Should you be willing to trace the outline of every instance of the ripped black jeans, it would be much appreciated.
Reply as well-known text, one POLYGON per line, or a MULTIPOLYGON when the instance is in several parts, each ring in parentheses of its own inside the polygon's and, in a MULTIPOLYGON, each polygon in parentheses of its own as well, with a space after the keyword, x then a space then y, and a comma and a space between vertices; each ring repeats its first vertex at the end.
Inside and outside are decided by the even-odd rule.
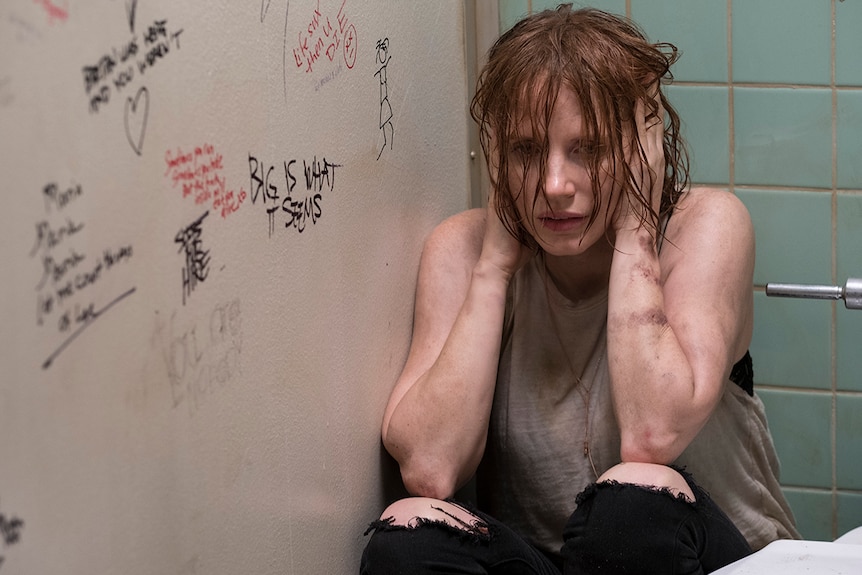
POLYGON ((414 527, 395 526, 385 519, 374 522, 369 529, 373 534, 362 554, 360 575, 412 574, 434 574, 567 575, 604 573, 613 574, 707 574, 751 553, 751 549, 742 535, 729 519, 687 473, 683 473, 696 498, 694 503, 662 491, 612 482, 591 485, 577 497, 575 510, 563 530, 564 543, 559 555, 547 556, 503 524, 478 511, 470 511, 480 519, 475 524, 459 529, 437 522, 420 522, 414 527))

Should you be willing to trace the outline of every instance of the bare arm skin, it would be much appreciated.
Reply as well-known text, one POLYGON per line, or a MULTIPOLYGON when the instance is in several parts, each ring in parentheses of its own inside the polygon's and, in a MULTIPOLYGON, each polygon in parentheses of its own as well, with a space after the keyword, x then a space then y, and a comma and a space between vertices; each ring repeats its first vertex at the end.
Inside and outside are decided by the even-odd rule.
POLYGON ((508 280, 522 262, 516 254, 520 248, 507 233, 493 214, 491 226, 486 226, 486 210, 472 210, 449 218, 435 229, 427 241, 421 258, 415 305, 413 338, 405 368, 396 383, 384 414, 382 434, 385 447, 399 463, 404 484, 410 494, 439 498, 449 497, 474 474, 484 451, 497 373, 508 280))
MULTIPOLYGON (((616 234, 609 286, 608 351, 612 396, 621 431, 621 461, 668 464, 677 458, 707 422, 717 404, 734 363, 743 356, 750 342, 753 323, 753 301, 754 233, 747 210, 733 194, 717 190, 697 189, 684 193, 669 221, 660 256, 655 239, 640 222, 639 207, 621 201, 614 223, 616 234)), ((658 210, 664 171, 663 139, 663 109, 650 116, 641 102, 636 110, 636 127, 642 151, 630 160, 634 172, 650 183, 653 209, 658 210)))
POLYGON ((618 230, 609 289, 608 344, 612 392, 621 432, 621 460, 668 464, 678 457, 707 421, 720 398, 732 366, 745 352, 751 340, 753 307, 752 282, 754 259, 754 233, 747 210, 735 196, 723 191, 698 189, 687 192, 671 218, 660 256, 650 235, 643 229, 618 230))

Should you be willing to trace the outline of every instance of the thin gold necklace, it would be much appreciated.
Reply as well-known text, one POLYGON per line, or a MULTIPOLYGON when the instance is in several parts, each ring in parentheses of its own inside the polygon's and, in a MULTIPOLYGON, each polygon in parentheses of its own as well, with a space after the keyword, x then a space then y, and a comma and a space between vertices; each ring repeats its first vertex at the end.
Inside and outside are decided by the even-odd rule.
POLYGON ((562 354, 565 359, 570 373, 575 380, 575 387, 583 402, 585 415, 584 424, 583 454, 589 463, 595 478, 599 478, 592 456, 590 445, 590 394, 601 364, 601 356, 595 362, 595 368, 592 381, 589 387, 583 384, 581 377, 576 375, 573 365, 562 339, 553 308, 551 308, 549 286, 550 276, 543 254, 541 254, 543 273, 543 280, 549 316, 562 354))

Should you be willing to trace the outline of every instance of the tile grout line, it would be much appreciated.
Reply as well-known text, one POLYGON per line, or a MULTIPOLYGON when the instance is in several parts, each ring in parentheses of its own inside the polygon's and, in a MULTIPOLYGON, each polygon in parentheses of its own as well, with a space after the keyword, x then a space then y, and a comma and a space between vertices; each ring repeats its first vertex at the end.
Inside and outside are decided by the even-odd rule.
MULTIPOLYGON (((831 395, 835 392, 828 388, 801 387, 785 384, 781 385, 777 384, 771 384, 767 382, 756 382, 755 384, 757 389, 765 389, 773 391, 792 392, 796 393, 818 395, 822 396, 831 395)), ((834 394, 843 397, 862 397, 862 391, 857 391, 840 391, 834 394)), ((762 293, 764 286, 760 285, 757 291, 762 293)))
MULTIPOLYGON (((781 485, 784 487, 798 491, 802 492, 821 493, 827 494, 831 492, 831 488, 826 487, 822 487, 799 485, 781 485)), ((862 495, 862 490, 856 489, 847 489, 842 491, 842 493, 853 494, 858 494, 862 495)))
MULTIPOLYGON (((837 277, 837 189, 838 185, 837 170, 837 100, 836 77, 836 37, 837 25, 835 0, 831 0, 830 5, 831 34, 830 43, 830 78, 832 113, 832 194, 831 201, 832 245, 831 249, 833 285, 836 285, 837 277)), ((833 301, 831 308, 832 315, 831 330, 831 372, 832 397, 830 431, 831 435, 832 489, 832 509, 831 524, 833 541, 838 536, 837 445, 837 303, 833 301)))
MULTIPOLYGON (((733 82, 733 86, 743 89, 763 88, 776 89, 803 90, 830 90, 834 86, 831 84, 814 84, 767 82, 733 82)), ((727 82, 718 82, 686 80, 674 79, 674 85, 693 87, 723 87, 727 85, 727 82)), ((852 92, 857 92, 862 91, 862 86, 851 86, 853 85, 840 86, 836 83, 833 88, 852 92)))
POLYGON ((734 96, 733 76, 732 47, 732 0, 727 0, 727 23, 726 21, 727 35, 726 39, 727 45, 727 80, 728 102, 728 145, 729 149, 728 182, 729 191, 735 195, 736 194, 735 183, 735 161, 734 96))

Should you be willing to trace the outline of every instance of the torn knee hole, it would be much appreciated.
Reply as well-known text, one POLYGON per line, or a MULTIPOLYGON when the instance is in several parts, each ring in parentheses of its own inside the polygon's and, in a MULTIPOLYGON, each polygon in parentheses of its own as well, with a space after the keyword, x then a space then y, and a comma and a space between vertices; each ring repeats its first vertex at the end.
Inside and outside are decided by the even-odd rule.
POLYGON ((488 528, 484 521, 459 506, 458 509, 462 510, 465 514, 469 516, 470 521, 466 521, 465 519, 454 514, 440 507, 431 506, 433 510, 442 513, 452 521, 442 520, 446 523, 454 527, 462 529, 469 532, 484 535, 488 535, 488 528))
POLYGON ((467 509, 451 501, 420 497, 413 497, 397 501, 388 507, 384 512, 380 519, 387 519, 392 527, 413 528, 428 524, 441 524, 458 530, 485 536, 488 532, 487 526, 483 520, 467 509))

